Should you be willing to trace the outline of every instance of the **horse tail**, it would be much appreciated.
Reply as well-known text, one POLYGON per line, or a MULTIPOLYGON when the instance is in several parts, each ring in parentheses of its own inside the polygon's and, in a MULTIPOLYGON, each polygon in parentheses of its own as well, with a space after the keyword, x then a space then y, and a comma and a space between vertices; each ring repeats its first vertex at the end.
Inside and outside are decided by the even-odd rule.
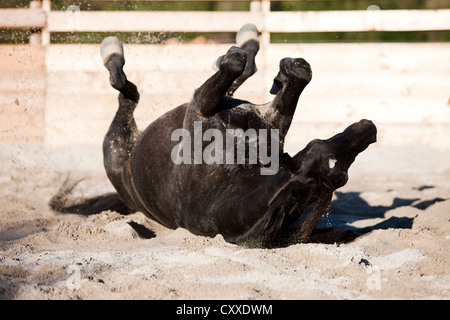
POLYGON ((78 214, 87 216, 99 213, 108 210, 115 211, 121 214, 126 215, 136 212, 136 210, 131 209, 123 202, 118 193, 109 193, 102 195, 77 201, 76 202, 70 197, 73 190, 84 179, 74 180, 70 180, 69 174, 58 192, 50 199, 49 204, 50 208, 56 212, 65 213, 78 214))

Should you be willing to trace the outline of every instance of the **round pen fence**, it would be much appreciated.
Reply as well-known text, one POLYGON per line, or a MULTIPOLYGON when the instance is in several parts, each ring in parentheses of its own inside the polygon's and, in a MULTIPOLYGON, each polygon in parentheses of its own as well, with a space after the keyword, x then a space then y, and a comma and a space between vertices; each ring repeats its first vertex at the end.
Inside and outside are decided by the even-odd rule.
MULTIPOLYGON (((134 39, 158 32, 168 34, 194 33, 199 35, 214 33, 235 33, 244 23, 253 22, 261 32, 261 50, 257 58, 258 72, 237 91, 234 96, 261 104, 272 99, 269 90, 278 71, 278 63, 283 56, 302 57, 309 61, 313 70, 313 79, 300 101, 286 141, 287 152, 292 145, 304 144, 313 138, 330 136, 352 122, 367 118, 376 122, 379 130, 379 144, 421 144, 450 150, 448 135, 450 128, 450 43, 445 41, 409 42, 387 42, 323 41, 316 43, 302 41, 302 36, 318 33, 427 32, 431 31, 446 32, 450 31, 450 9, 413 10, 409 9, 387 10, 372 4, 364 10, 274 11, 271 1, 246 1, 246 11, 108 11, 86 10, 76 5, 67 6, 66 10, 52 10, 50 0, 30 1, 29 8, 0 8, 0 30, 25 30, 28 34, 28 44, 0 44, 0 107, 1 127, 0 144, 35 143, 50 146, 73 144, 100 144, 117 105, 116 93, 108 84, 108 75, 99 56, 99 43, 62 43, 52 40, 55 34, 80 34, 123 35, 134 33, 134 39), (297 41, 277 41, 273 34, 282 34, 297 41), (78 128, 76 136, 72 134, 74 128, 78 128)), ((193 92, 213 71, 211 66, 215 59, 227 50, 231 44, 207 39, 201 36, 189 41, 167 39, 163 42, 146 44, 139 41, 131 41, 126 46, 127 62, 124 69, 141 92, 140 106, 136 111, 137 124, 143 127, 167 111, 189 100, 193 92)))

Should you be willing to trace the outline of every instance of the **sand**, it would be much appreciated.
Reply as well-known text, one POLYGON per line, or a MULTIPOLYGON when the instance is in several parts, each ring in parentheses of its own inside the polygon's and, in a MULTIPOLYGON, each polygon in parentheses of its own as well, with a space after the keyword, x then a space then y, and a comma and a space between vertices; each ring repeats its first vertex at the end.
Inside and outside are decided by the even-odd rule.
POLYGON ((113 190, 104 173, 100 146, 76 146, 49 149, 30 145, 0 147, 0 298, 5 299, 371 299, 450 299, 450 199, 450 151, 440 151, 420 146, 372 146, 360 156, 350 170, 348 184, 336 192, 329 212, 320 223, 323 228, 333 226, 369 232, 348 243, 307 243, 272 249, 245 248, 224 241, 221 236, 210 238, 192 235, 184 229, 169 230, 148 219, 140 212, 125 217, 110 211, 88 217, 73 215, 56 214, 49 209, 47 203, 60 187, 69 172, 73 178, 86 178, 75 190, 76 197, 94 196, 113 190))

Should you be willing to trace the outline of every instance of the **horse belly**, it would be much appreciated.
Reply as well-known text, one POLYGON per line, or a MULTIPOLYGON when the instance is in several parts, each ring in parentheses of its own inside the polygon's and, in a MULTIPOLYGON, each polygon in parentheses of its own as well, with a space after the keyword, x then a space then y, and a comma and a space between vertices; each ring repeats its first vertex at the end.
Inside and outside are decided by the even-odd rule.
POLYGON ((175 129, 182 128, 186 105, 183 105, 163 115, 148 126, 140 135, 132 152, 131 159, 131 171, 136 198, 141 211, 154 220, 165 226, 173 229, 177 228, 176 217, 179 213, 180 209, 179 200, 179 191, 177 188, 175 166, 171 158, 171 150, 176 143, 171 141, 171 134, 175 129))

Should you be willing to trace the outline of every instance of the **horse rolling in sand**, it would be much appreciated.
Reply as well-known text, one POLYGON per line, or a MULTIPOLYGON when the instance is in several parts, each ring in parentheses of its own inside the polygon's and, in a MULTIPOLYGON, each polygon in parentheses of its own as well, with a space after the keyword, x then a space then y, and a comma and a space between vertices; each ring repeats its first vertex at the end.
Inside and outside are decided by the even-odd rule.
POLYGON ((153 220, 171 229, 184 228, 197 235, 208 236, 222 235, 226 241, 247 246, 272 247, 280 244, 312 241, 311 234, 330 205, 334 190, 343 186, 348 180, 347 171, 357 155, 376 140, 376 127, 370 120, 362 120, 349 126, 342 132, 326 140, 314 140, 292 157, 283 151, 284 140, 290 126, 300 95, 312 78, 311 66, 302 58, 285 58, 281 60, 271 91, 275 96, 272 102, 260 105, 233 98, 234 91, 248 78, 256 72, 255 57, 259 49, 259 32, 253 24, 247 24, 237 32, 237 44, 215 61, 217 72, 198 88, 190 101, 164 114, 142 131, 138 131, 133 115, 139 99, 137 87, 127 79, 122 69, 125 62, 122 44, 117 38, 109 37, 102 42, 101 52, 105 67, 109 70, 111 86, 119 91, 119 108, 103 141, 104 166, 108 177, 117 192, 86 200, 78 204, 69 204, 67 198, 76 183, 66 182, 57 195, 52 198, 49 205, 56 211, 89 215, 112 209, 123 214, 140 211, 153 220), (230 156, 231 147, 236 148, 230 156), (219 141, 226 136, 227 141, 219 141))

